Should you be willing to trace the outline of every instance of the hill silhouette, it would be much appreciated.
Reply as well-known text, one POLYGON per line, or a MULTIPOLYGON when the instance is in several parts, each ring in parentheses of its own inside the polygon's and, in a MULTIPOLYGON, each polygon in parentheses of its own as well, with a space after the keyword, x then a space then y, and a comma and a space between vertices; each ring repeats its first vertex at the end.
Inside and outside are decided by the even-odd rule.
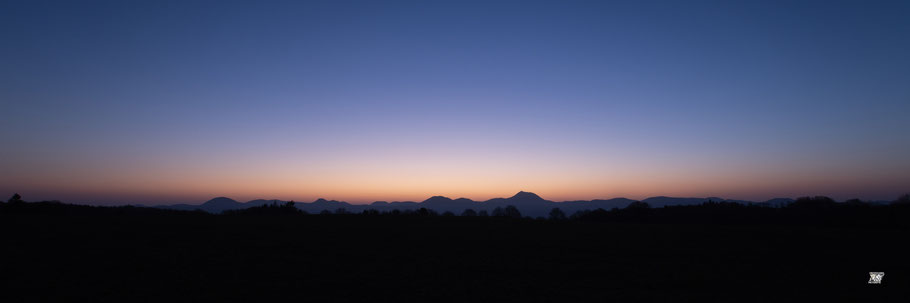
MULTIPOLYGON (((369 204, 353 204, 341 201, 329 200, 321 198, 309 203, 302 202, 294 203, 298 209, 311 213, 319 213, 323 211, 333 212, 339 209, 344 209, 349 212, 359 213, 365 210, 385 211, 396 210, 403 211, 424 208, 441 213, 448 212, 459 214, 467 210, 492 212, 497 206, 501 208, 511 205, 516 207, 524 216, 537 217, 546 217, 553 208, 558 208, 569 214, 584 210, 624 208, 634 202, 644 202, 653 207, 684 205, 697 205, 708 201, 737 203, 747 205, 755 205, 773 207, 781 207, 793 202, 791 198, 777 198, 762 202, 756 202, 740 200, 732 200, 715 197, 701 198, 683 198, 660 196, 648 198, 640 201, 624 198, 567 201, 557 202, 547 200, 532 192, 520 191, 509 198, 494 198, 484 201, 476 201, 465 198, 452 199, 444 196, 432 196, 421 202, 405 201, 388 202, 384 201, 376 201, 369 204)), ((212 213, 219 213, 229 210, 237 210, 260 206, 272 203, 282 204, 289 201, 259 199, 246 202, 238 202, 232 199, 224 197, 217 197, 199 205, 192 205, 184 204, 155 206, 159 208, 182 210, 200 210, 212 213)))
POLYGON ((216 197, 200 205, 200 209, 208 211, 217 213, 222 211, 248 207, 260 206, 261 204, 256 203, 253 201, 246 203, 241 203, 229 198, 225 197, 216 197))

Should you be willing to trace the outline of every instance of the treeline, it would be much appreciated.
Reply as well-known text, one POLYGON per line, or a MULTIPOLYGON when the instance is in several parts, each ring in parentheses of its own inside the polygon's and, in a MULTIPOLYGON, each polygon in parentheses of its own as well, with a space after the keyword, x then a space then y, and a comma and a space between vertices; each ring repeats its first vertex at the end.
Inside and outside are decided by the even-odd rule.
MULTIPOLYGON (((653 208, 645 202, 634 202, 623 208, 584 210, 568 215, 559 208, 553 208, 547 217, 525 217, 516 206, 497 207, 491 211, 467 209, 459 214, 448 211, 440 213, 432 209, 424 208, 413 210, 393 210, 379 211, 372 208, 355 213, 340 207, 333 211, 325 210, 313 215, 296 208, 294 201, 283 203, 274 202, 266 205, 239 210, 231 210, 221 213, 227 216, 260 216, 264 215, 369 216, 466 217, 506 218, 520 220, 539 220, 593 222, 685 223, 690 224, 814 224, 845 226, 875 226, 910 227, 910 195, 904 195, 889 204, 872 204, 855 199, 839 202, 824 196, 802 197, 787 205, 778 207, 768 207, 763 205, 708 201, 699 205, 684 205, 653 208)), ((183 211, 129 206, 111 207, 65 204, 58 201, 48 201, 25 203, 17 193, 5 203, 0 203, 0 213, 93 214, 158 214, 181 215, 211 215, 201 211, 183 211)))
POLYGON ((714 224, 797 224, 854 227, 910 227, 910 196, 905 195, 890 204, 875 204, 854 200, 839 202, 825 196, 802 197, 785 206, 777 207, 768 207, 757 205, 745 205, 737 203, 708 201, 699 205, 666 206, 661 208, 651 208, 646 203, 636 202, 623 209, 613 209, 608 211, 603 209, 579 211, 568 218, 572 220, 599 222, 617 222, 714 224))
MULTIPOLYGON (((457 216, 466 217, 505 217, 518 219, 522 218, 521 212, 514 206, 510 205, 505 207, 497 207, 491 213, 485 210, 476 211, 472 209, 466 209, 459 216, 450 211, 440 213, 432 209, 425 208, 421 208, 414 210, 393 210, 381 211, 374 209, 367 209, 360 212, 351 212, 344 208, 339 208, 333 211, 328 210, 324 210, 315 215, 359 215, 382 216, 414 216, 435 217, 439 216, 448 217, 453 217, 457 216)), ((309 215, 308 212, 296 208, 294 200, 284 203, 275 202, 257 207, 252 207, 244 209, 224 211, 222 214, 229 215, 245 215, 284 214, 309 215)))
POLYGON ((69 214, 80 215, 179 215, 201 216, 210 214, 200 210, 192 211, 186 211, 143 207, 127 206, 97 206, 70 204, 55 200, 30 202, 24 201, 19 194, 14 194, 6 203, 0 202, 0 215, 5 214, 56 214, 65 215, 69 214))

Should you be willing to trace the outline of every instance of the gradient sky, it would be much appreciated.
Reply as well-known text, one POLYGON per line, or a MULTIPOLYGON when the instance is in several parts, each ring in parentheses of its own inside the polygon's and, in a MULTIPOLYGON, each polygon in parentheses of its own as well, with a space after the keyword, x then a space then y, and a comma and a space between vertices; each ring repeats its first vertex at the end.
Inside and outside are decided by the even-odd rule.
POLYGON ((359 203, 377 200, 422 200, 434 194, 483 200, 529 190, 551 200, 657 196, 714 196, 755 200, 806 195, 891 200, 910 189, 910 1, 400 1, 0 1, 0 194, 21 193, 26 200, 57 199, 67 202, 100 204, 201 202, 217 195, 239 199, 272 198, 308 201, 321 197, 359 203))

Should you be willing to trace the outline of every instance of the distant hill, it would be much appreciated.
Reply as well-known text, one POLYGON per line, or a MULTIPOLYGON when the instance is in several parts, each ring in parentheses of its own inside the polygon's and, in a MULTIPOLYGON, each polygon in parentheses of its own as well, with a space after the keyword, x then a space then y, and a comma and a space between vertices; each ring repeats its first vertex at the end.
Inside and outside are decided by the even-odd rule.
MULTIPOLYGON (((310 213, 318 213, 325 210, 332 211, 342 208, 349 212, 357 213, 370 209, 381 211, 400 210, 416 210, 420 208, 431 209, 441 213, 448 211, 458 214, 467 209, 484 210, 490 212, 497 207, 504 207, 511 205, 517 207, 524 216, 536 217, 541 216, 546 217, 550 210, 554 208, 559 208, 568 214, 583 210, 623 208, 634 202, 640 201, 624 198, 602 199, 556 202, 545 199, 531 192, 521 191, 510 197, 506 198, 495 198, 484 201, 476 201, 465 198, 452 199, 444 196, 433 196, 421 202, 405 201, 388 202, 384 201, 378 201, 368 204, 351 204, 343 201, 329 200, 321 198, 309 203, 303 202, 294 203, 297 208, 310 213)), ((220 213, 226 210, 234 210, 260 206, 274 203, 283 204, 288 201, 259 199, 246 202, 239 202, 226 197, 217 197, 198 205, 181 204, 162 206, 156 208, 183 210, 201 210, 212 213, 220 213)), ((792 203, 794 199, 784 198, 777 198, 762 202, 725 199, 717 197, 697 198, 687 198, 659 196, 640 200, 655 208, 677 205, 697 205, 709 201, 761 205, 773 207, 779 207, 792 203)))
POLYGON ((772 207, 782 207, 794 202, 794 199, 786 198, 774 198, 764 202, 765 205, 772 207))
POLYGON ((455 200, 442 196, 434 196, 417 204, 417 208, 423 207, 440 212, 450 211, 454 213, 460 213, 469 208, 474 209, 481 207, 481 202, 476 202, 472 200, 464 198, 455 199, 455 200))
POLYGON ((351 211, 354 211, 354 206, 348 203, 334 200, 328 200, 320 198, 311 203, 295 203, 296 207, 304 211, 311 213, 318 213, 325 210, 333 211, 340 208, 344 208, 351 211))
POLYGON ((625 198, 614 198, 607 200, 592 200, 588 201, 584 200, 576 201, 567 201, 558 203, 558 207, 566 214, 571 214, 583 210, 591 210, 600 208, 601 209, 610 210, 614 208, 624 208, 630 204, 638 201, 625 198))
MULTIPOLYGON (((648 204, 652 207, 661 207, 671 205, 696 205, 701 204, 708 201, 710 198, 681 198, 661 196, 647 198, 641 201, 648 204)), ((721 201, 716 201, 717 197, 714 201, 719 202, 721 201)))
POLYGON ((241 203, 229 198, 223 197, 217 197, 206 202, 202 204, 200 208, 207 211, 217 213, 226 210, 237 209, 242 207, 246 204, 241 203))
POLYGON ((181 204, 162 206, 156 206, 156 208, 182 210, 201 210, 212 213, 220 213, 226 210, 242 209, 259 205, 242 203, 226 197, 217 197, 198 205, 181 204))

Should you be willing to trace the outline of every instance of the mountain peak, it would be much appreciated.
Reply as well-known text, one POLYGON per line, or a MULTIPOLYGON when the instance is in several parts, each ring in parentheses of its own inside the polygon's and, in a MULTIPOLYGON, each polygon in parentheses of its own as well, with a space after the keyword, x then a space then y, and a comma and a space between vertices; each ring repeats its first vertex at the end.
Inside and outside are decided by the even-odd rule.
POLYGON ((224 197, 216 197, 204 203, 203 204, 203 205, 224 204, 233 204, 240 203, 230 198, 224 197))
POLYGON ((507 199, 512 200, 541 200, 539 201, 545 200, 539 196, 538 195, 531 192, 520 191, 513 196, 507 199))
POLYGON ((442 196, 433 196, 423 201, 423 203, 428 203, 428 202, 432 203, 437 202, 444 202, 453 201, 450 198, 442 196))

